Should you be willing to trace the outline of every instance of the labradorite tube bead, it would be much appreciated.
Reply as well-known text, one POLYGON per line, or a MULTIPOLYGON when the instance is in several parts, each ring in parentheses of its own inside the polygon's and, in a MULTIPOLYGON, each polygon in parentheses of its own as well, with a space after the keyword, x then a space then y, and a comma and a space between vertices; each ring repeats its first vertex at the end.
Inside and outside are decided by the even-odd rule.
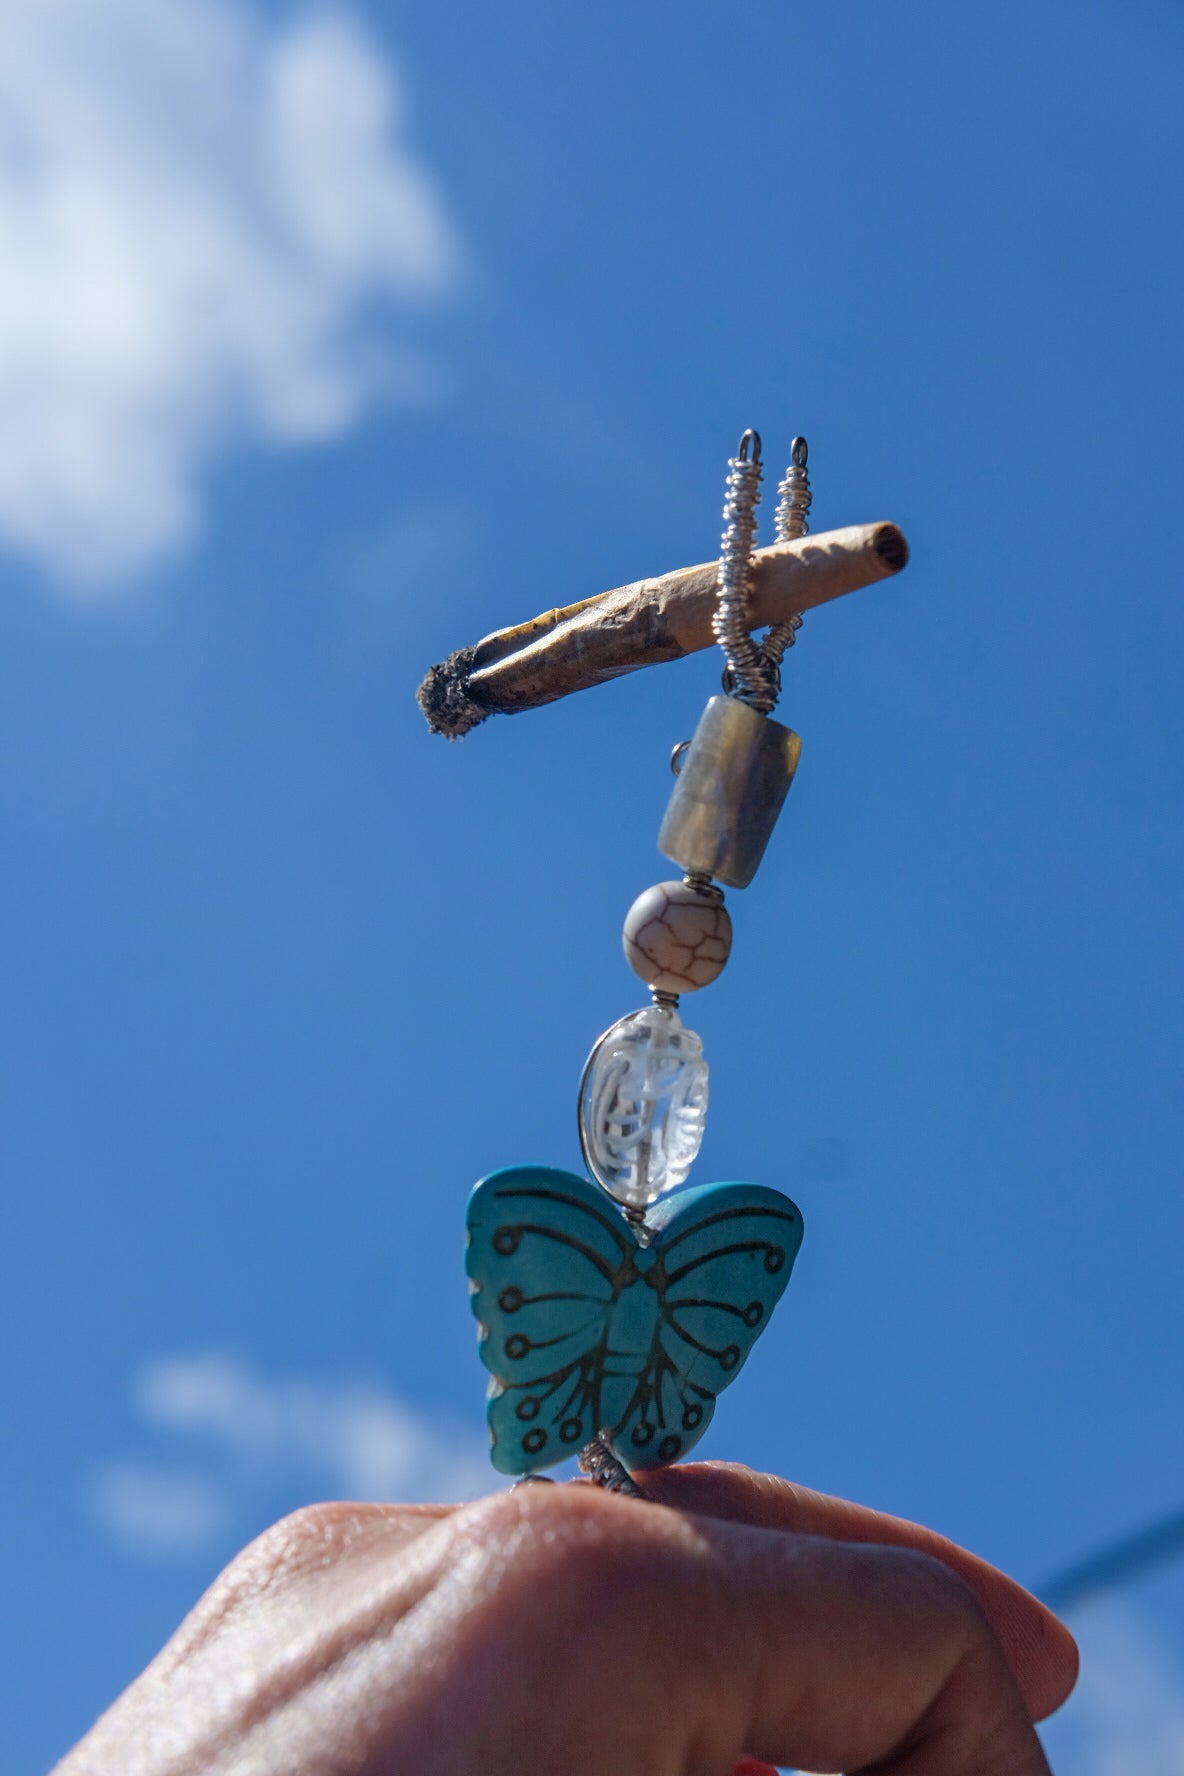
POLYGON ((747 886, 755 875, 795 772, 801 748, 800 736, 736 698, 716 695, 708 703, 687 750, 657 838, 660 851, 690 874, 703 873, 735 889, 747 886))

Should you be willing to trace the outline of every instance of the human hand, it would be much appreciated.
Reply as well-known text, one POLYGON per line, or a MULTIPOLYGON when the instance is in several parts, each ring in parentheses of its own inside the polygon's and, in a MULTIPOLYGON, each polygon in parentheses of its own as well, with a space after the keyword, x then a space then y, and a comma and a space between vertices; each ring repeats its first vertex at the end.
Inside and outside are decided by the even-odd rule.
POLYGON ((57 1769, 56 1776, 648 1776, 726 1776, 745 1757, 822 1770, 874 1770, 882 1776, 1047 1776, 1032 1724, 1063 1702, 1076 1676, 1076 1648, 1067 1630, 1039 1603, 996 1570, 924 1529, 727 1464, 690 1464, 646 1474, 647 1504, 586 1485, 532 1485, 459 1507, 334 1504, 309 1507, 275 1525, 233 1561, 151 1665, 57 1769))

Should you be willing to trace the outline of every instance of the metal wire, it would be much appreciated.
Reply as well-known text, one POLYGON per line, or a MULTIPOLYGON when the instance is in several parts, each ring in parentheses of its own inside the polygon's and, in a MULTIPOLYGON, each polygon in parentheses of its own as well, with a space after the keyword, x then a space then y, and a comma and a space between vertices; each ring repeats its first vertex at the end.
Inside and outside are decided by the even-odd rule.
POLYGON ((598 1485, 608 1490, 643 1499, 647 1496, 612 1451, 609 1431, 602 1429, 579 1454, 578 1461, 579 1469, 598 1485))
POLYGON ((750 429, 742 436, 736 457, 729 459, 716 607, 712 627, 726 660, 724 683, 728 693, 767 714, 777 700, 773 680, 750 633, 751 563, 761 476, 760 437, 750 429))
MULTIPOLYGON (((771 627, 761 644, 754 641, 750 631, 751 565, 761 473, 759 433, 745 431, 736 456, 729 460, 716 608, 712 628, 725 656, 724 688, 728 693, 767 715, 777 703, 781 688, 780 668, 786 649, 793 645, 803 619, 798 612, 771 627)), ((808 448, 805 438, 797 437, 792 442, 790 463, 778 490, 780 497, 775 520, 777 541, 789 542, 808 534, 812 497, 807 470, 808 448)))
MULTIPOLYGON (((807 470, 808 446, 805 438, 800 436, 792 441, 790 463, 778 490, 780 497, 775 517, 775 531, 778 542, 788 542, 806 535, 809 530, 809 513, 812 497, 807 470)), ((786 649, 794 644, 803 619, 800 613, 795 613, 770 628, 760 648, 762 661, 773 676, 776 690, 780 692, 780 667, 786 649)))
POLYGON ((807 534, 809 527, 808 515, 812 502, 812 493, 807 472, 808 446, 805 437, 799 436, 792 441, 790 463, 778 490, 780 497, 775 517, 776 539, 781 542, 790 541, 807 534))

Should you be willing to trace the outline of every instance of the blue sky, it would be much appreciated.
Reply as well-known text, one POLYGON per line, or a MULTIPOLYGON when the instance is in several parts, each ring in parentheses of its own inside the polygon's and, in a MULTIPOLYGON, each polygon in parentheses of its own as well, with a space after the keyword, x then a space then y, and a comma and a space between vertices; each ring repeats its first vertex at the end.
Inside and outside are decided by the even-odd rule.
MULTIPOLYGON (((654 849, 670 754, 718 682, 705 656, 480 730, 458 747, 428 736, 412 696, 426 665, 499 625, 716 551, 725 460, 747 424, 766 437, 765 536, 791 436, 810 438, 815 527, 892 517, 913 545, 906 574, 807 617, 781 704, 805 749, 780 829, 755 885, 731 899, 737 943, 725 977, 685 1007, 712 1064, 712 1108, 696 1179, 742 1177, 788 1189, 808 1226, 791 1289, 702 1446, 934 1524, 1032 1583, 1184 1500, 1181 1370, 1180 592, 1180 12, 1155 0, 737 7, 357 4, 331 13, 237 0, 103 0, 0 0, 8 48, 0 76, 0 819, 3 823, 0 1210, 6 1593, 0 1763, 15 1776, 42 1772, 140 1667, 232 1551, 278 1513, 312 1497, 462 1495, 485 1484, 482 1389, 461 1258, 464 1197, 478 1174, 520 1160, 575 1166, 574 1089, 591 1040, 643 997, 620 956, 619 923, 634 894, 669 871, 654 849)), ((1069 1776, 1184 1772, 1184 1573, 1174 1569, 1080 1615, 1086 1674, 1048 1743, 1069 1776)))

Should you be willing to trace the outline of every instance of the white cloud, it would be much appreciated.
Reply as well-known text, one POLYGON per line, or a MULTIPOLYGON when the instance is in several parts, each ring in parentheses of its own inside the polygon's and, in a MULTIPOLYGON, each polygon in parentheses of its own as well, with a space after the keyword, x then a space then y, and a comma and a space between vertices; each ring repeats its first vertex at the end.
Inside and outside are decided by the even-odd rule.
POLYGON ((457 1430, 415 1412, 388 1391, 366 1382, 334 1387, 297 1378, 264 1379, 240 1362, 219 1354, 161 1360, 145 1368, 136 1382, 135 1400, 143 1420, 159 1428, 208 1436, 248 1468, 267 1472, 300 1471, 318 1475, 341 1496, 365 1499, 462 1499, 489 1490, 494 1480, 485 1437, 475 1429, 457 1430))
POLYGON ((227 1502, 217 1487, 202 1476, 131 1463, 116 1463, 104 1468, 94 1480, 90 1496, 92 1511, 102 1525, 125 1550, 139 1554, 191 1552, 203 1549, 224 1529, 228 1516, 227 1502))
POLYGON ((434 184, 403 143, 403 102, 396 74, 361 25, 345 11, 321 12, 272 26, 233 0, 0 0, 0 537, 75 589, 111 586, 186 542, 201 521, 201 474, 219 450, 239 442, 290 444, 337 437, 378 397, 421 397, 426 371, 373 322, 375 303, 435 301, 453 282, 458 250, 434 184))
POLYGON ((1078 1687, 1064 1711, 1041 1731, 1055 1769, 1077 1776, 1184 1776, 1184 1672, 1145 1619, 1127 1603, 1107 1599, 1073 1616, 1070 1622, 1081 1649, 1081 1674, 1078 1687))
POLYGON ((104 1469, 90 1493, 94 1515, 125 1547, 142 1552, 186 1551, 210 1544, 247 1504, 277 1486, 301 1488, 305 1496, 383 1500, 458 1501, 490 1491, 499 1482, 488 1461, 487 1440, 477 1425, 458 1427, 417 1412, 381 1386, 357 1381, 335 1386, 294 1377, 266 1378, 232 1357, 208 1354, 166 1359, 149 1364, 136 1379, 132 1400, 143 1423, 168 1439, 169 1467, 122 1463, 104 1469))

